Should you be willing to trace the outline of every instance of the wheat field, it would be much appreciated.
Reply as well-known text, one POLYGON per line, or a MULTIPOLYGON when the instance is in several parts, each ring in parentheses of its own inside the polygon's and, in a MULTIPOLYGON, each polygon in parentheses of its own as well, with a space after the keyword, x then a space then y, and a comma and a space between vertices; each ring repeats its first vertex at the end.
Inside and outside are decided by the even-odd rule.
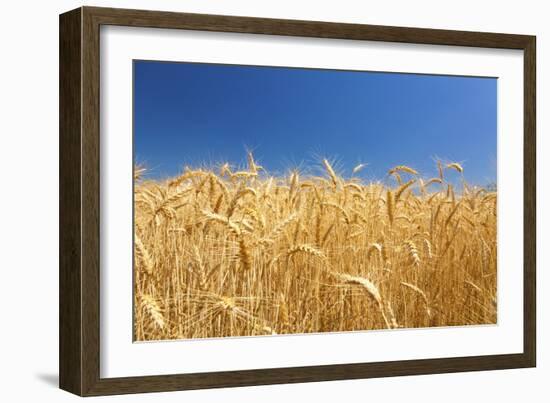
POLYGON ((364 183, 357 175, 364 165, 358 165, 349 179, 339 175, 327 159, 320 160, 323 174, 315 176, 292 171, 286 176, 270 177, 249 152, 247 168, 233 171, 228 163, 212 169, 185 169, 180 176, 160 181, 148 180, 143 168, 136 167, 134 173, 135 234, 134 239, 134 334, 135 341, 348 331, 466 325, 495 324, 497 317, 496 291, 497 271, 497 192, 469 186, 464 180, 462 165, 437 162, 438 176, 424 179, 419 172, 407 166, 392 167, 383 182, 364 183))

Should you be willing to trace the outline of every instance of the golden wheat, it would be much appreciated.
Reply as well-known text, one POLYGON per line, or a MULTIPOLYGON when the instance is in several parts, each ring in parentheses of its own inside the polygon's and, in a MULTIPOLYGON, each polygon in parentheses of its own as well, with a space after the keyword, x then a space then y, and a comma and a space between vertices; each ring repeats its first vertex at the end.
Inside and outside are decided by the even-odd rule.
MULTIPOLYGON (((135 230, 134 235, 134 332, 136 341, 153 340, 323 332, 483 324, 496 323, 497 193, 465 184, 463 165, 437 162, 438 177, 424 179, 417 170, 402 164, 387 171, 396 181, 366 183, 355 177, 348 179, 337 174, 327 159, 321 160, 324 176, 312 176, 296 170, 283 177, 270 176, 249 151, 247 168, 234 171, 228 162, 215 169, 186 167, 181 175, 163 180, 147 180, 147 173, 141 166, 134 169, 135 230), (461 187, 457 188, 443 176, 446 168, 460 173, 461 187)), ((352 175, 364 168, 365 163, 354 167, 352 175)))

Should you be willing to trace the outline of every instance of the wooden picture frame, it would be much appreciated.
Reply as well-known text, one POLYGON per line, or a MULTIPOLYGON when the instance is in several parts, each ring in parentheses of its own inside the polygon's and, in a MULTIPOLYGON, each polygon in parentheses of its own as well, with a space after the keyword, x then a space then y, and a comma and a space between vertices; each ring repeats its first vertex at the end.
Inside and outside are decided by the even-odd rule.
POLYGON ((535 142, 536 80, 536 42, 534 36, 319 22, 103 8, 82 7, 60 15, 60 327, 60 388, 81 396, 101 395, 319 381, 533 367, 536 362, 536 292, 535 279, 536 257, 536 146, 535 142), (99 254, 100 240, 100 214, 99 79, 100 29, 101 25, 112 25, 310 37, 508 49, 518 49, 524 51, 524 250, 523 353, 496 355, 282 368, 115 378, 100 378, 99 254))

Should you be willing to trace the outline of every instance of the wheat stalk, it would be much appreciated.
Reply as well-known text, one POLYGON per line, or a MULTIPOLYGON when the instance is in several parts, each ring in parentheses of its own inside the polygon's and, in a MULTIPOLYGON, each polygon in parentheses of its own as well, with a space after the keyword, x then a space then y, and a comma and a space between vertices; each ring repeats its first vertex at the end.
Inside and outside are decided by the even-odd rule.
POLYGON ((403 286, 412 290, 422 297, 423 301, 424 301, 425 305, 426 314, 431 318, 432 315, 430 307, 427 296, 426 296, 425 292, 416 286, 412 284, 404 282, 399 283, 403 286))
POLYGON ((134 235, 134 242, 136 249, 136 257, 138 258, 146 272, 150 275, 153 273, 154 267, 153 259, 152 258, 137 232, 134 235))
POLYGON ((327 159, 323 159, 323 164, 331 180, 334 187, 337 187, 338 183, 338 178, 334 170, 331 165, 327 159))
POLYGON ((143 294, 141 296, 141 307, 145 310, 152 320, 155 325, 160 329, 163 330, 165 326, 165 320, 160 307, 154 298, 151 295, 143 294))

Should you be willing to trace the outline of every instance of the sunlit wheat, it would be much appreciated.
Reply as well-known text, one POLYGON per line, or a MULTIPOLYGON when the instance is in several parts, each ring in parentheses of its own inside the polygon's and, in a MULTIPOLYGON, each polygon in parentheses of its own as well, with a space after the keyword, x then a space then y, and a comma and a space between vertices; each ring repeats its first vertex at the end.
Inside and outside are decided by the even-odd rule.
MULTIPOLYGON (((235 169, 228 162, 211 168, 185 168, 179 176, 162 180, 149 180, 143 166, 135 167, 134 290, 134 328, 137 341, 171 339, 261 335, 484 324, 496 323, 497 192, 468 185, 464 180, 464 167, 458 163, 437 163, 438 177, 425 177, 413 167, 401 165, 390 168, 383 182, 364 183, 357 177, 347 178, 337 172, 327 158, 320 161, 321 176, 307 175, 307 171, 289 170, 286 176, 271 176, 248 151, 246 168, 235 169)), ((353 176, 366 166, 360 163, 352 171, 353 176)))

